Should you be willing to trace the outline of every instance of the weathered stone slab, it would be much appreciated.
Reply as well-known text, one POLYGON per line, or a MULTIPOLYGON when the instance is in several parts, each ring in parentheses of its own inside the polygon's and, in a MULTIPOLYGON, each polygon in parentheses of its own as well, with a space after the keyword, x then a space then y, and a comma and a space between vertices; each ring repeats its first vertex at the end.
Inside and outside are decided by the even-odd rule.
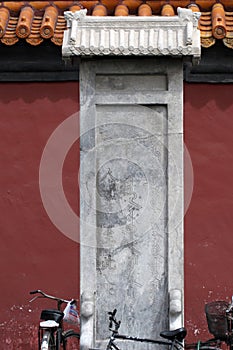
POLYGON ((108 334, 108 323, 107 312, 114 308, 118 308, 118 315, 122 320, 122 332, 143 337, 155 338, 163 328, 173 328, 181 326, 183 322, 182 307, 183 301, 183 192, 182 67, 182 60, 152 59, 136 60, 109 60, 103 61, 93 60, 81 62, 81 168, 80 179, 81 203, 81 293, 93 296, 94 312, 89 318, 84 317, 84 330, 81 336, 86 339, 85 330, 92 328, 92 341, 82 343, 83 347, 87 346, 102 347, 108 334))

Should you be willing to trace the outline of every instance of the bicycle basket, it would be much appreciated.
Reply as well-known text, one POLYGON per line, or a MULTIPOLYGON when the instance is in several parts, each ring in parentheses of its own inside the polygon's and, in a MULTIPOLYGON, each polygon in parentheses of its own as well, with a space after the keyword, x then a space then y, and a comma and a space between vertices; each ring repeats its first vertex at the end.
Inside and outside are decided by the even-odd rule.
POLYGON ((64 313, 58 310, 50 309, 44 309, 46 310, 42 310, 40 319, 45 321, 49 320, 53 320, 59 323, 60 323, 64 316, 64 313))
POLYGON ((226 310, 229 306, 227 302, 223 301, 215 301, 209 303, 205 305, 205 310, 207 321, 209 332, 215 336, 215 338, 218 338, 223 339, 226 337, 228 329, 227 325, 226 310))

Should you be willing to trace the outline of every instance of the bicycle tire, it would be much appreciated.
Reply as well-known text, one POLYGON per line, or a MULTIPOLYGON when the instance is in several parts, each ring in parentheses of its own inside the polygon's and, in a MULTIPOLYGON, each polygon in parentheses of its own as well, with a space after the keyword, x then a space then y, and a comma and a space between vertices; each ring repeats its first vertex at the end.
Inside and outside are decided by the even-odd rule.
POLYGON ((56 347, 54 337, 52 333, 50 332, 52 331, 45 331, 43 335, 43 338, 42 338, 40 350, 56 350, 56 347))
POLYGON ((80 334, 72 330, 68 330, 63 333, 63 349, 66 350, 79 350, 80 346, 80 334))

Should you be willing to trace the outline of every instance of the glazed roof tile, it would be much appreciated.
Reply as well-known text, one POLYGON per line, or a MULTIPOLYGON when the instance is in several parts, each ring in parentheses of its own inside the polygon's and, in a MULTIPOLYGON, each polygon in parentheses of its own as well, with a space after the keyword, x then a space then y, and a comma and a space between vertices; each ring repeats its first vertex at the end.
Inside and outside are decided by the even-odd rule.
POLYGON ((202 12, 199 21, 199 26, 202 46, 207 48, 215 44, 217 40, 222 40, 227 47, 233 48, 233 1, 231 0, 165 0, 91 0, 69 1, 0 1, 0 42, 6 45, 13 45, 20 40, 25 40, 31 45, 38 45, 46 40, 50 40, 56 45, 62 46, 63 36, 67 24, 64 15, 64 11, 76 11, 82 9, 87 9, 87 15, 94 16, 172 16, 177 15, 177 7, 191 8, 193 12, 202 12))

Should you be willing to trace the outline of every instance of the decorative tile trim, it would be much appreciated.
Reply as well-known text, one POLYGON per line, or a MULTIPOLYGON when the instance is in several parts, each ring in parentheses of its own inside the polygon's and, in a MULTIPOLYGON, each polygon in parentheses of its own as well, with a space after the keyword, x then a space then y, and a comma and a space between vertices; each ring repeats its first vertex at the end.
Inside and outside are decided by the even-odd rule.
POLYGON ((104 17, 86 16, 86 10, 81 10, 77 12, 72 12, 68 11, 64 13, 69 28, 64 32, 63 48, 63 56, 90 56, 105 55, 128 56, 132 55, 147 56, 185 56, 190 55, 196 57, 200 57, 201 52, 200 39, 200 33, 198 27, 198 20, 201 14, 198 12, 192 12, 190 9, 178 8, 178 16, 166 17, 168 16, 130 17, 104 17))

